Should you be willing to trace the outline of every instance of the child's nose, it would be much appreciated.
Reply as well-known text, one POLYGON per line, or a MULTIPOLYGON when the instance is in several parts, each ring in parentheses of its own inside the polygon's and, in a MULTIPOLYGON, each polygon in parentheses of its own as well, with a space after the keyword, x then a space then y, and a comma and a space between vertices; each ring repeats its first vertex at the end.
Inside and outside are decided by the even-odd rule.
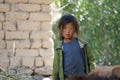
POLYGON ((68 34, 70 31, 70 29, 67 29, 68 34))

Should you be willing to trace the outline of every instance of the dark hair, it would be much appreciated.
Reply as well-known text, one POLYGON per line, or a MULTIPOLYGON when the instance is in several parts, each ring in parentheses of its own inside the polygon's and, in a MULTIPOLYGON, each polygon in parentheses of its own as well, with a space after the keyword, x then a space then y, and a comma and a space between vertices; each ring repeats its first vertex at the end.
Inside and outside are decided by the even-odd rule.
POLYGON ((58 23, 58 26, 57 27, 60 33, 59 32, 60 38, 60 40, 64 39, 62 35, 62 31, 66 24, 71 23, 73 24, 75 28, 75 32, 78 37, 79 31, 79 25, 76 18, 72 15, 70 14, 66 14, 64 15, 60 18, 60 19, 58 23))

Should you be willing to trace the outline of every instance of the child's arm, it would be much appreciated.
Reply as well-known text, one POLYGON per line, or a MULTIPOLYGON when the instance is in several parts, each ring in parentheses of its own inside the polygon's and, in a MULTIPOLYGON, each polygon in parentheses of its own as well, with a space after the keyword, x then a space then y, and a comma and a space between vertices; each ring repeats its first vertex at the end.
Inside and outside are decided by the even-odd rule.
POLYGON ((55 51, 53 63, 53 69, 52 76, 52 80, 58 80, 59 78, 59 54, 58 56, 56 49, 55 51))
POLYGON ((93 70, 94 68, 95 70, 95 60, 93 54, 92 55, 91 50, 89 46, 86 46, 87 54, 87 58, 88 62, 89 72, 93 70))

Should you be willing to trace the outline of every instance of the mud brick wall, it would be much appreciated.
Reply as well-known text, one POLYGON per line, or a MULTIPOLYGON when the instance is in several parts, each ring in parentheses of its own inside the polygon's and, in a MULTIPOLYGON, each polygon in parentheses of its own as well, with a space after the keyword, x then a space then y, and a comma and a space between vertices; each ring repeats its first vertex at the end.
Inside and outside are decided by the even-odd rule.
POLYGON ((52 27, 50 23, 51 21, 51 17, 50 12, 51 10, 50 5, 52 1, 53 0, 0 0, 0 66, 6 69, 9 68, 26 67, 34 69, 37 68, 42 68, 46 66, 47 66, 51 67, 52 65, 53 59, 51 58, 53 54, 54 50, 53 49, 52 30, 52 27))

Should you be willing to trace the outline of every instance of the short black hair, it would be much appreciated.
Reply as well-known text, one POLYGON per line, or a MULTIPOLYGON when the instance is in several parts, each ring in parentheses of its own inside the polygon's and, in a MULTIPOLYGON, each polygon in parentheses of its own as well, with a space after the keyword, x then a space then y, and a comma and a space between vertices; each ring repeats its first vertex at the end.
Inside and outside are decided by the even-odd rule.
POLYGON ((62 35, 62 31, 64 28, 66 24, 71 23, 73 24, 75 28, 75 32, 78 37, 79 33, 79 25, 77 20, 73 15, 69 14, 64 14, 66 15, 63 15, 60 19, 58 23, 58 26, 57 27, 60 32, 59 34, 60 36, 60 40, 64 39, 62 35))

